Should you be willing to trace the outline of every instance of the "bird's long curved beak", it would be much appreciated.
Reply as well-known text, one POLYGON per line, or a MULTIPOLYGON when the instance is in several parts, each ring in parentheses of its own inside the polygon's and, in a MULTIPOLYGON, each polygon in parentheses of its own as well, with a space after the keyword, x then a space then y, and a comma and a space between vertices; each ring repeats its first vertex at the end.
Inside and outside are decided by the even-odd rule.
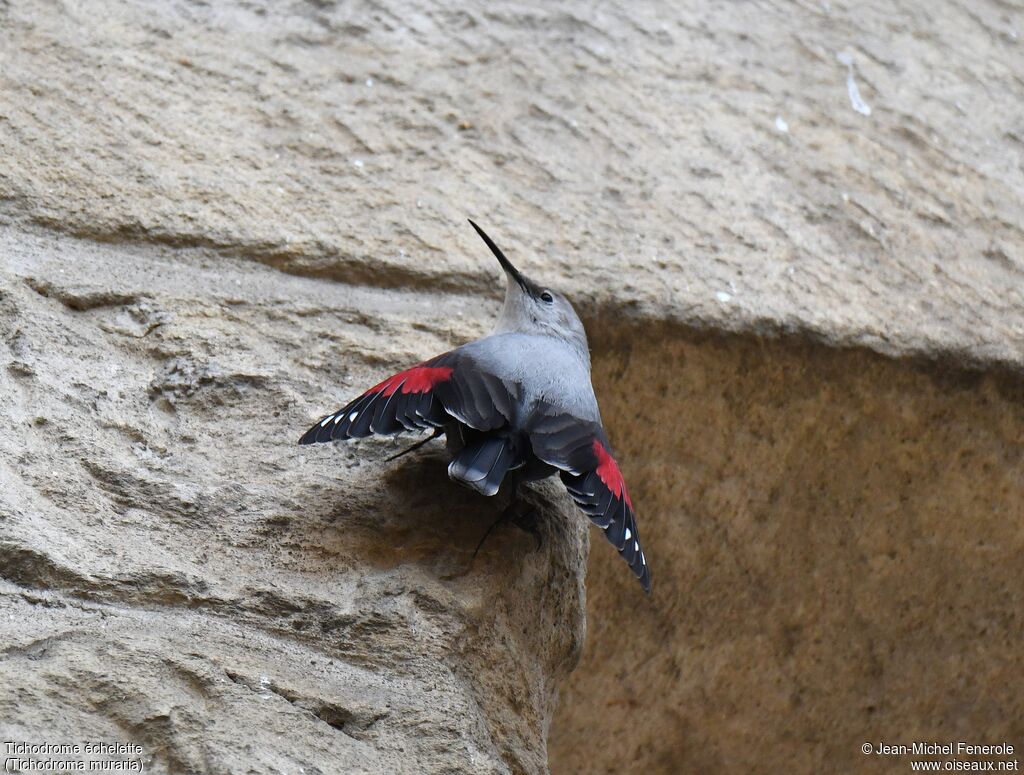
POLYGON ((527 293, 531 292, 529 283, 517 269, 512 264, 493 241, 472 219, 468 219, 470 223, 495 256, 506 273, 527 293))

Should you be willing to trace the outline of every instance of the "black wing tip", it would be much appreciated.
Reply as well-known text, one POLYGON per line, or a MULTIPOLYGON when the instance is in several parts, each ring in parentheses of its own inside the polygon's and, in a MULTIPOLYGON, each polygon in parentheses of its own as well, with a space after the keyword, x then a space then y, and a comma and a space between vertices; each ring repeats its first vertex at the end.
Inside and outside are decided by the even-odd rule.
POLYGON ((321 430, 321 426, 317 424, 305 432, 298 441, 298 445, 303 446, 318 443, 317 436, 318 432, 321 430))
POLYGON ((331 425, 326 421, 333 420, 342 412, 337 413, 323 417, 319 420, 302 435, 298 441, 298 445, 302 446, 320 443, 327 443, 333 441, 339 437, 336 432, 336 424, 331 425))
POLYGON ((651 583, 650 572, 646 565, 643 565, 640 573, 637 574, 640 583, 646 595, 651 597, 651 583))
POLYGON ((649 568, 646 562, 646 556, 641 548, 631 556, 627 556, 628 548, 620 550, 620 554, 630 567, 630 569, 638 579, 644 591, 647 595, 651 595, 651 576, 649 568))

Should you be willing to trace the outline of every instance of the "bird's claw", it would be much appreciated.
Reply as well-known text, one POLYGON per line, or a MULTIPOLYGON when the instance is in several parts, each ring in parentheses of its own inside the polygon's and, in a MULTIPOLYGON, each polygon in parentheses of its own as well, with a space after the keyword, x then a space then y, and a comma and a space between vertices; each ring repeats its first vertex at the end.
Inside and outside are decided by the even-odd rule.
POLYGON ((543 546, 543 536, 539 526, 539 513, 536 509, 529 505, 524 509, 518 507, 523 504, 519 501, 514 500, 503 511, 499 517, 490 525, 481 538, 472 555, 474 559, 493 530, 501 523, 508 522, 533 536, 536 542, 535 552, 543 546))
POLYGON ((535 551, 540 550, 543 544, 543 535, 539 526, 539 513, 535 508, 530 507, 517 513, 512 514, 510 521, 517 527, 533 536, 536 542, 535 551))

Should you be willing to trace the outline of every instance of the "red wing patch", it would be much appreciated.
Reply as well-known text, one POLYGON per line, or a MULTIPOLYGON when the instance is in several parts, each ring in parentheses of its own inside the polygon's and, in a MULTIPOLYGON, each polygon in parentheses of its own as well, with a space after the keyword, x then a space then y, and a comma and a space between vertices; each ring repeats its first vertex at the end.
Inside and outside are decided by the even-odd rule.
POLYGON ((323 417, 299 439, 300 445, 363 437, 373 434, 391 435, 405 431, 437 429, 454 420, 477 430, 491 430, 504 426, 512 415, 512 399, 501 380, 481 368, 460 349, 420 363, 385 379, 333 414, 323 417))
POLYGON ((632 511, 633 506, 620 470, 615 460, 599 440, 595 439, 593 443, 593 450, 598 459, 598 464, 595 470, 600 479, 617 499, 623 499, 632 511))
POLYGON ((438 383, 449 380, 454 369, 447 367, 435 367, 419 365, 411 368, 392 376, 366 391, 363 395, 379 393, 386 397, 392 396, 397 390, 402 394, 414 394, 430 392, 438 383))
POLYGON ((621 471, 612 454, 605 432, 598 421, 579 418, 552 404, 540 401, 534 409, 527 426, 533 451, 540 460, 560 470, 560 478, 580 509, 598 526, 627 563, 646 591, 650 591, 650 574, 640 542, 633 506, 621 471))
POLYGON ((299 444, 321 443, 339 439, 360 438, 375 433, 392 434, 410 430, 420 430, 440 427, 449 416, 434 394, 435 387, 450 382, 454 373, 454 366, 433 365, 450 354, 446 354, 389 377, 368 390, 340 410, 323 418, 301 437, 299 444))
POLYGON ((560 476, 570 494, 584 513, 601 529, 609 542, 615 547, 637 577, 645 591, 650 592, 650 573, 641 544, 632 503, 619 467, 606 445, 603 432, 598 429, 598 433, 583 449, 592 455, 589 460, 579 458, 581 473, 574 473, 570 470, 562 469, 560 476))

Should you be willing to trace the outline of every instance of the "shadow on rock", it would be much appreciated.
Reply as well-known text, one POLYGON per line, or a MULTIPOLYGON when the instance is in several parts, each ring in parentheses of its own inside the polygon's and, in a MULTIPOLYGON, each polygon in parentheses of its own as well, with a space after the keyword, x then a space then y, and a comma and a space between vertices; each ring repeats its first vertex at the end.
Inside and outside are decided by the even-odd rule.
POLYGON ((447 475, 448 455, 440 446, 391 462, 369 460, 339 478, 335 484, 310 495, 309 506, 298 519, 305 524, 302 531, 315 530, 318 549, 342 562, 346 557, 382 571, 404 565, 421 566, 439 579, 454 579, 471 573, 474 569, 498 572, 495 565, 512 562, 514 568, 531 554, 544 555, 563 530, 555 531, 555 525, 565 517, 548 497, 528 487, 519 488, 517 512, 530 518, 501 519, 512 498, 505 489, 490 499, 451 481, 447 475), (489 534, 474 558, 474 552, 490 528, 489 534))

